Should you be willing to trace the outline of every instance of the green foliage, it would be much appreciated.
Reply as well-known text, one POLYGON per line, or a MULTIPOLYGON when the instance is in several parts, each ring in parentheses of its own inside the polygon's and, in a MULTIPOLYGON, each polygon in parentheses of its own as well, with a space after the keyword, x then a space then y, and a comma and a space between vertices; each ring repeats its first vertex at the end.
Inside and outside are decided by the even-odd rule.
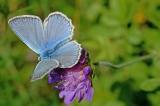
MULTIPOLYGON (((63 101, 59 99, 57 90, 53 90, 51 86, 47 84, 47 79, 45 79, 32 83, 29 80, 32 72, 37 62, 37 56, 18 39, 8 26, 7 22, 9 18, 17 15, 28 14, 38 15, 43 19, 51 12, 56 11, 60 11, 64 13, 73 20, 73 24, 75 25, 74 38, 86 48, 90 54, 91 60, 93 62, 101 60, 106 60, 118 64, 148 54, 155 52, 160 55, 160 0, 72 0, 60 0, 62 1, 54 0, 0 0, 0 85, 0 106, 63 106, 63 101)), ((95 91, 93 101, 89 103, 85 101, 81 103, 74 102, 73 106, 160 106, 160 64, 159 57, 158 55, 153 58, 121 69, 111 69, 107 67, 95 67, 96 76, 93 80, 93 84, 95 91)))

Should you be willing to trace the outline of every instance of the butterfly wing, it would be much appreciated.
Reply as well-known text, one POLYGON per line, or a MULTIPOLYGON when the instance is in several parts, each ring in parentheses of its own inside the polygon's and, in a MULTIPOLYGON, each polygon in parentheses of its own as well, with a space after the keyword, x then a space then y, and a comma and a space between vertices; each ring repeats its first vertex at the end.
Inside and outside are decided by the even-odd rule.
POLYGON ((81 48, 80 44, 79 44, 75 41, 71 41, 67 43, 56 50, 54 54, 53 58, 59 61, 61 69, 62 68, 69 68, 75 65, 75 63, 76 65, 80 57, 82 48, 81 48))
POLYGON ((30 48, 35 52, 39 54, 41 51, 43 45, 44 47, 43 40, 44 40, 43 27, 41 19, 39 17, 31 15, 21 15, 23 16, 19 16, 11 18, 8 22, 10 26, 12 29, 23 42, 30 48))
POLYGON ((45 19, 43 25, 44 23, 44 29, 45 37, 48 39, 47 44, 47 48, 53 48, 59 43, 67 39, 71 39, 70 40, 72 39, 74 26, 72 24, 70 19, 66 16, 63 14, 59 12, 56 12, 52 13, 45 19))
POLYGON ((37 65, 33 73, 31 81, 35 81, 36 80, 41 79, 52 70, 55 68, 57 68, 59 65, 58 61, 57 61, 53 59, 49 59, 47 60, 46 58, 45 60, 41 60, 37 65))
POLYGON ((63 14, 59 12, 53 12, 55 13, 51 13, 45 20, 43 24, 44 24, 44 28, 45 38, 46 36, 48 40, 47 47, 48 48, 55 48, 56 52, 55 50, 54 57, 52 57, 58 61, 59 61, 61 69, 62 68, 67 68, 71 67, 77 63, 79 59, 81 52, 81 48, 79 44, 75 41, 69 41, 72 39, 74 27, 72 24, 71 20, 66 16, 63 14))

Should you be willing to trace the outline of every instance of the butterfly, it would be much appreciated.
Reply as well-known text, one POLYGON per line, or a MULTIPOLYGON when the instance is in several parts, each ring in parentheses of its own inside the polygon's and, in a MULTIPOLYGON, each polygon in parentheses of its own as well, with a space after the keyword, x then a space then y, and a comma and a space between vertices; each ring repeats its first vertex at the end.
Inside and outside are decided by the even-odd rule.
POLYGON ((70 68, 74 66, 78 61, 80 57, 82 48, 81 49, 81 45, 74 40, 72 40, 74 27, 72 24, 71 20, 67 16, 60 12, 54 12, 50 14, 49 14, 47 18, 42 22, 42 21, 38 16, 30 15, 23 15, 14 17, 10 19, 9 19, 8 23, 11 28, 22 41, 31 49, 36 53, 39 55, 40 60, 36 66, 33 72, 32 76, 31 81, 35 81, 36 80, 41 79, 51 71, 56 68, 58 67, 63 68, 70 68))

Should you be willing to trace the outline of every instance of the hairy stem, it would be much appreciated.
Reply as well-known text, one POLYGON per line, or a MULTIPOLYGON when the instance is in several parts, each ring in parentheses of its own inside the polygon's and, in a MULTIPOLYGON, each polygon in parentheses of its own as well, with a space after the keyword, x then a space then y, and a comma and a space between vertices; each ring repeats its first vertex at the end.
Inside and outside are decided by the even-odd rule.
POLYGON ((150 55, 145 55, 130 61, 124 63, 118 64, 114 64, 110 62, 106 61, 101 61, 93 63, 95 66, 103 66, 110 67, 116 69, 122 68, 136 63, 142 61, 152 58, 154 55, 152 54, 148 54, 150 55))

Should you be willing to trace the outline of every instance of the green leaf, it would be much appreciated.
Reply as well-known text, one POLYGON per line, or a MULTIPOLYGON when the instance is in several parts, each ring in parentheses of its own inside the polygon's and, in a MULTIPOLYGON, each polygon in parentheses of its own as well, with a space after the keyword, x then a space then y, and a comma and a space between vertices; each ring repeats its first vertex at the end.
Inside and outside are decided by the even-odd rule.
POLYGON ((152 91, 159 87, 160 87, 160 78, 151 78, 153 79, 149 79, 145 81, 141 84, 141 89, 145 91, 152 91))

